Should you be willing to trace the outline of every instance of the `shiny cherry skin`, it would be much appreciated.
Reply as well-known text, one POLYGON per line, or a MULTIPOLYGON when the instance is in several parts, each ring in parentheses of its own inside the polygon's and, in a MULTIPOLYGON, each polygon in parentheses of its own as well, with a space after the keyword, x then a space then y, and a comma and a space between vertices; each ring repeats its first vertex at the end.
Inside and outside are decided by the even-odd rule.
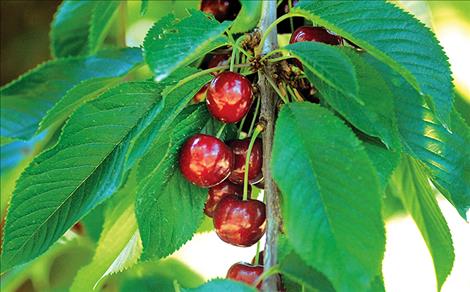
POLYGON ((264 203, 260 201, 251 199, 243 200, 234 195, 227 195, 220 201, 215 210, 213 220, 216 233, 223 241, 236 246, 248 247, 256 243, 264 234, 266 225, 266 207, 264 203))
MULTIPOLYGON (((233 140, 228 143, 234 154, 234 164, 229 180, 233 182, 238 184, 242 184, 244 180, 245 169, 245 165, 247 153, 250 141, 250 137, 242 140, 233 140)), ((260 139, 257 139, 253 145, 252 151, 250 156, 249 163, 248 179, 250 184, 254 184, 259 182, 263 179, 262 168, 262 143, 260 139)))
POLYGON ((212 136, 201 134, 196 134, 189 138, 184 144, 180 152, 179 162, 181 171, 186 178, 191 182, 201 187, 210 187, 218 184, 227 178, 230 174, 234 160, 233 154, 230 148, 223 142, 217 138, 212 136))
POLYGON ((302 26, 295 30, 291 36, 290 43, 305 42, 311 41, 314 42, 321 42, 326 44, 335 45, 340 45, 342 42, 342 37, 329 33, 326 29, 322 27, 302 26))
MULTIPOLYGON (((236 281, 243 282, 253 287, 259 277, 260 277, 264 270, 262 265, 253 265, 246 263, 240 262, 236 263, 229 268, 226 278, 236 281)), ((262 283, 261 281, 257 286, 258 289, 261 289, 262 283)))
POLYGON ((225 20, 234 20, 236 17, 241 7, 240 1, 236 0, 202 0, 201 3, 200 10, 206 13, 212 14, 217 20, 221 22, 225 20))
MULTIPOLYGON (((208 197, 206 202, 204 211, 207 216, 212 218, 216 207, 222 198, 228 195, 235 195, 242 198, 243 194, 243 185, 231 183, 228 179, 219 184, 208 189, 208 197)), ((251 191, 251 186, 249 186, 248 191, 248 197, 250 197, 251 191)))
POLYGON ((209 84, 210 83, 207 83, 194 95, 193 100, 194 103, 198 103, 204 101, 204 100, 206 96, 207 91, 209 84))
POLYGON ((213 79, 208 88, 206 102, 209 110, 214 117, 226 123, 234 123, 240 121, 246 114, 249 110, 253 101, 253 90, 250 81, 242 75, 232 72, 222 72, 213 79))

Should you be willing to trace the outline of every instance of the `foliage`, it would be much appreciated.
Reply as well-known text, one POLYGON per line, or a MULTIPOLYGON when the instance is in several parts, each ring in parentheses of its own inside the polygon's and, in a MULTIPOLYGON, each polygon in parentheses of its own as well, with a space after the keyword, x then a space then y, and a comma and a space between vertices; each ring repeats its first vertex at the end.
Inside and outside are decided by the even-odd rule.
MULTIPOLYGON (((345 38, 342 46, 333 46, 314 41, 290 44, 264 56, 258 56, 261 36, 256 27, 264 12, 261 1, 241 1, 241 11, 233 21, 218 22, 214 17, 193 9, 176 11, 158 19, 147 33, 142 48, 124 48, 120 40, 117 48, 110 48, 109 40, 114 28, 125 30, 125 24, 117 15, 125 12, 126 1, 63 1, 51 24, 50 40, 53 59, 42 64, 1 88, 1 129, 2 210, 8 204, 1 254, 2 287, 13 290, 29 277, 38 281, 34 271, 49 268, 58 255, 74 246, 77 235, 71 228, 79 221, 85 226, 85 233, 77 237, 88 250, 77 268, 75 279, 67 279, 72 291, 88 291, 106 284, 117 285, 124 291, 171 289, 183 291, 256 291, 253 287, 235 281, 216 279, 205 283, 202 277, 170 256, 199 231, 212 229, 212 223, 203 214, 207 192, 185 180, 178 167, 178 153, 187 138, 197 133, 216 134, 222 126, 219 138, 226 140, 251 135, 256 124, 260 123, 258 105, 242 122, 225 126, 211 117, 204 103, 192 102, 193 96, 209 81, 216 70, 232 70, 246 76, 255 84, 265 74, 278 95, 278 109, 273 140, 270 169, 281 196, 283 229, 276 268, 290 291, 383 291, 382 263, 386 238, 384 226, 391 201, 395 202, 414 219, 432 256, 439 290, 451 271, 455 255, 449 230, 437 204, 430 180, 465 220, 470 204, 470 128, 453 104, 454 93, 447 59, 432 32, 416 19, 393 4, 383 1, 336 1, 314 0, 300 2, 287 16, 304 18, 345 38), (206 70, 207 57, 216 52, 228 53, 232 55, 229 64, 206 70), (152 77, 135 73, 142 66, 152 77), (6 179, 15 191, 2 188, 6 179), (267 68, 279 70, 274 77, 267 68), (309 102, 312 94, 319 104, 309 102)), ((142 1, 138 8, 143 16, 161 1, 142 1)))

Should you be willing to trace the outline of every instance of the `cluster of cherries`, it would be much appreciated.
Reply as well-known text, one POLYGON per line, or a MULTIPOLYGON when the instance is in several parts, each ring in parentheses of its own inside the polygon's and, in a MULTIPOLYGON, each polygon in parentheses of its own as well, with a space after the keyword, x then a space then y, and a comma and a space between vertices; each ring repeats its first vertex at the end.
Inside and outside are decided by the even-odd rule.
MULTIPOLYGON (((208 196, 204 211, 206 215, 212 218, 217 235, 225 242, 239 247, 248 247, 258 242, 265 233, 266 221, 266 205, 262 202, 251 198, 251 185, 244 189, 245 171, 250 185, 258 184, 263 180, 262 165, 262 144, 260 140, 256 139, 253 144, 248 160, 248 169, 245 169, 251 138, 230 141, 226 143, 214 136, 202 134, 196 134, 189 138, 183 145, 180 153, 179 164, 182 173, 188 181, 200 187, 208 188, 208 196)), ((248 112, 253 102, 253 88, 251 82, 243 75, 233 72, 222 72, 215 75, 212 81, 202 87, 192 100, 199 103, 205 99, 208 108, 213 117, 225 123, 238 123, 248 112)), ((263 271, 263 252, 260 252, 257 260, 253 259, 252 263, 239 262, 231 266, 227 274, 227 278, 253 285, 257 282, 263 271)), ((332 34, 322 27, 302 26, 295 30, 291 35, 290 43, 313 41, 334 45, 339 45, 343 43, 343 39, 339 36, 332 34)), ((212 1, 204 0, 201 3, 201 10, 214 16, 219 21, 234 19, 240 8, 239 1, 221 0, 212 1)), ((225 54, 213 55, 207 64, 208 68, 218 67, 228 63, 229 55, 225 54)), ((295 59, 295 65, 302 70, 302 65, 295 59)), ((258 283, 257 288, 261 287, 262 283, 258 283)))

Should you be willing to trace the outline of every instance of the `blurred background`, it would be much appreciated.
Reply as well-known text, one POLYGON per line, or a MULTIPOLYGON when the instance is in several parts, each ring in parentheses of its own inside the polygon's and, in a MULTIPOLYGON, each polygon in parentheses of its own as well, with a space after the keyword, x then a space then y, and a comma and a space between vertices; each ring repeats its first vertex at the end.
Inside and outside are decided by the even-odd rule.
MULTIPOLYGON (((5 85, 36 65, 50 59, 49 46, 49 25, 60 1, 54 0, 45 1, 1 1, 1 86, 5 85)), ((469 124, 470 116, 470 1, 402 1, 397 3, 414 14, 422 21, 433 29, 449 58, 457 91, 456 106, 469 124)), ((424 242, 413 220, 408 216, 396 214, 388 220, 386 253, 383 268, 386 288, 388 292, 437 291, 432 260, 424 242)), ((63 249, 54 249, 54 261, 47 264, 34 266, 24 275, 14 276, 6 279, 2 276, 2 288, 8 287, 17 291, 33 291, 41 287, 55 287, 54 291, 64 289, 70 282, 79 267, 89 261, 93 253, 93 240, 72 240, 81 232, 76 232, 63 239, 71 241, 63 249), (53 275, 61 274, 60 278, 53 275), (47 282, 41 284, 41 279, 47 282)), ((173 256, 186 264, 189 268, 197 272, 205 279, 224 277, 228 268, 237 261, 250 261, 255 253, 255 247, 242 249, 225 244, 218 239, 214 232, 205 232, 197 235, 173 256)), ((453 237, 456 257, 453 270, 442 290, 446 292, 470 291, 470 226, 457 213, 449 203, 439 196, 439 204, 448 223, 453 237)), ((139 46, 151 25, 159 18, 172 10, 181 15, 187 7, 198 8, 198 1, 150 1, 149 9, 144 18, 139 15, 140 1, 128 1, 126 42, 130 46, 139 46)), ((4 207, 14 182, 14 178, 21 169, 21 165, 14 170, 4 171, 2 165, 2 218, 5 213, 4 207)), ((85 231, 91 239, 99 237, 99 228, 92 227, 85 231)), ((131 272, 139 274, 138 269, 131 272)), ((2 157, 3 165, 7 161, 2 157)), ((8 155, 2 151, 3 156, 8 155)))

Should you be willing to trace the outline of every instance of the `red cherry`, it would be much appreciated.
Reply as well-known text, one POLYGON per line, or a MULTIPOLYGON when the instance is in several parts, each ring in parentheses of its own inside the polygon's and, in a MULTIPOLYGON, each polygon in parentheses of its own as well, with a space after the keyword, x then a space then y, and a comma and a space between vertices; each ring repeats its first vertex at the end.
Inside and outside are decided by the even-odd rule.
POLYGON ((266 208, 264 203, 260 201, 251 199, 243 200, 234 195, 227 195, 220 201, 215 210, 213 220, 216 233, 222 240, 233 245, 247 247, 256 243, 264 234, 266 225, 266 208))
POLYGON ((201 134, 196 134, 188 139, 184 144, 181 150, 179 162, 181 171, 186 178, 191 182, 202 187, 208 187, 216 185, 226 179, 229 175, 233 166, 234 157, 232 151, 227 145, 217 138, 212 136, 201 134))
POLYGON ((218 21, 230 20, 234 20, 239 11, 241 7, 239 0, 202 0, 201 3, 200 10, 206 13, 212 14, 218 21))
POLYGON ((193 102, 196 103, 202 102, 205 98, 206 94, 209 84, 210 83, 207 83, 195 94, 193 98, 193 102))
POLYGON ((72 231, 79 235, 83 235, 84 233, 84 227, 82 223, 80 222, 78 222, 72 226, 71 231, 72 231))
MULTIPOLYGON (((228 270, 226 278, 245 283, 249 285, 253 286, 257 280, 263 273, 263 265, 256 265, 256 266, 246 263, 241 262, 233 265, 228 270)), ((261 290, 262 283, 261 281, 256 287, 261 290)))
MULTIPOLYGON (((245 168, 246 157, 250 141, 250 138, 247 138, 243 140, 233 140, 228 143, 234 154, 234 164, 231 175, 229 176, 229 180, 233 182, 238 184, 242 184, 244 180, 245 168)), ((251 152, 249 164, 248 179, 250 184, 254 184, 261 181, 263 177, 262 170, 262 143, 260 139, 256 139, 251 152)))
MULTIPOLYGON (((242 198, 243 194, 243 185, 234 184, 227 179, 219 184, 210 188, 208 192, 208 198, 206 202, 204 211, 207 216, 213 217, 214 212, 217 205, 224 196, 231 195, 235 195, 242 198)), ((248 194, 249 196, 251 193, 251 188, 249 185, 248 194)))
POLYGON ((334 35, 327 31, 325 28, 321 27, 302 26, 294 31, 294 32, 291 36, 290 43, 304 42, 311 41, 316 42, 320 42, 332 45, 339 45, 342 43, 342 39, 340 36, 334 35))
POLYGON ((253 100, 252 86, 249 80, 240 74, 232 72, 223 72, 216 76, 212 81, 209 86, 206 100, 208 108, 214 117, 224 122, 233 123, 240 121, 246 114, 249 110, 253 100))
MULTIPOLYGON (((230 57, 230 55, 226 54, 214 54, 210 59, 207 65, 208 69, 217 67, 225 65, 227 65, 229 61, 230 57)), ((213 75, 217 75, 214 71, 213 75)))

